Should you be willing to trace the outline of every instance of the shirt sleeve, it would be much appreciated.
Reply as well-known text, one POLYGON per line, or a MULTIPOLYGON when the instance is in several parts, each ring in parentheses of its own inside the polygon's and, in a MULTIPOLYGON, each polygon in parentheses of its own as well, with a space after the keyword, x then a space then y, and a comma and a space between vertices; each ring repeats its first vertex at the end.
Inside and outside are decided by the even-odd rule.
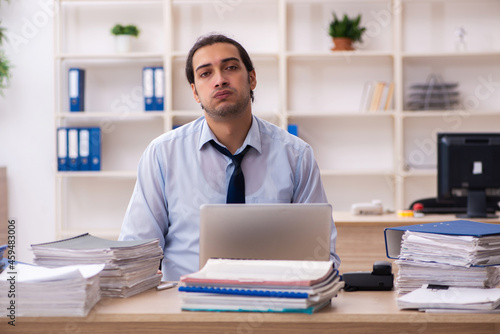
POLYGON ((168 224, 167 203, 165 193, 164 180, 159 157, 157 151, 156 147, 153 142, 143 154, 139 163, 136 184, 127 209, 125 215, 120 234, 119 240, 132 240, 154 238, 158 238, 163 250, 165 246, 165 237, 168 232, 168 224))
MULTIPOLYGON (((320 170, 314 157, 313 151, 311 147, 307 145, 297 164, 297 168, 295 178, 296 181, 293 199, 293 203, 328 203, 327 197, 321 180, 320 170)), ((336 253, 336 245, 337 231, 332 215, 331 222, 331 233, 330 258, 334 263, 336 268, 338 269, 340 265, 340 258, 336 253)))

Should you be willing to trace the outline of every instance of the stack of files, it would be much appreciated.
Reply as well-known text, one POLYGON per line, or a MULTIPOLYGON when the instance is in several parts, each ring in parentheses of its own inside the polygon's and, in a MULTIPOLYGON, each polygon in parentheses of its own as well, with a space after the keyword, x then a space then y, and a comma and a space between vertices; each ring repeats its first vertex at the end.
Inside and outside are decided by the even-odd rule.
POLYGON ((161 276, 158 272, 158 267, 164 255, 157 239, 126 241, 116 241, 99 238, 86 233, 69 239, 41 244, 31 245, 35 256, 34 262, 39 265, 49 267, 57 267, 72 264, 106 264, 100 279, 101 294, 106 297, 128 297, 144 291, 156 286, 160 283, 161 276))
POLYGON ((436 309, 459 310, 480 310, 489 311, 497 309, 500 305, 500 289, 456 288, 458 287, 448 288, 443 288, 439 286, 423 285, 423 286, 397 299, 397 304, 399 309, 418 309, 424 311, 436 309))
POLYGON ((419 288, 425 284, 439 285, 453 287, 480 288, 493 288, 500 284, 500 266, 490 266, 472 267, 457 266, 441 263, 401 260, 396 260, 394 263, 398 266, 399 270, 395 285, 398 292, 402 294, 407 293, 419 288))
POLYGON ((6 270, 0 274, 0 291, 5 292, 0 295, 0 314, 9 318, 10 315, 33 317, 45 317, 56 316, 61 317, 86 316, 95 304, 100 300, 99 275, 105 265, 78 265, 55 268, 47 268, 20 263, 16 263, 14 272, 6 270))
POLYGON ((7 264, 6 258, 4 261, 4 255, 3 257, 4 252, 7 248, 7 245, 0 245, 0 273, 2 272, 4 268, 7 264))
POLYGON ((500 225, 475 222, 466 220, 458 220, 446 222, 422 224, 390 228, 385 229, 385 238, 388 258, 397 258, 396 264, 400 267, 395 285, 399 293, 407 293, 418 288, 423 284, 435 284, 453 287, 472 288, 495 288, 500 282, 500 225))
POLYGON ((330 304, 331 300, 344 285, 333 266, 333 261, 294 261, 258 260, 209 259, 204 267, 198 272, 181 277, 181 306, 183 310, 196 311, 225 311, 248 312, 277 312, 312 313, 330 304))

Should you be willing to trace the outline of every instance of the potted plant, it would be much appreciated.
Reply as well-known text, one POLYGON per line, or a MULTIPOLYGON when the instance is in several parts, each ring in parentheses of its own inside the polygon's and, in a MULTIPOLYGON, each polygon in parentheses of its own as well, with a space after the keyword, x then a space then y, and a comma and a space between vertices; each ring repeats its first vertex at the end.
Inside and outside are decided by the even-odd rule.
MULTIPOLYGON (((0 96, 3 96, 3 90, 7 87, 8 83, 8 79, 10 78, 10 72, 11 66, 8 59, 7 58, 2 50, 0 50, 0 96)), ((0 46, 2 45, 5 38, 5 28, 1 27, 0 28, 0 46)))
POLYGON ((339 20, 335 13, 333 13, 333 19, 329 26, 329 34, 333 40, 334 46, 332 49, 333 51, 346 50, 354 50, 352 43, 357 41, 362 42, 362 36, 366 29, 366 28, 360 26, 361 14, 353 18, 349 18, 345 13, 342 20, 339 20))
POLYGON ((131 51, 131 41, 132 37, 137 38, 140 32, 138 28, 134 25, 127 25, 125 26, 120 24, 116 24, 111 30, 111 32, 115 37, 116 44, 115 45, 118 53, 125 53, 131 51))

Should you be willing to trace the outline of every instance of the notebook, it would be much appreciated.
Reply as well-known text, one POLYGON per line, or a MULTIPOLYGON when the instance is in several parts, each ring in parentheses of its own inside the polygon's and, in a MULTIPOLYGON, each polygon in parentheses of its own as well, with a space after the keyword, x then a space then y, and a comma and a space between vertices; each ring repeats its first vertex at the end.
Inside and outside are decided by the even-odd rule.
POLYGON ((330 238, 332 218, 332 208, 330 204, 308 203, 283 204, 206 204, 201 206, 200 213, 200 256, 199 267, 203 267, 209 258, 251 259, 270 260, 309 260, 328 261, 330 257, 330 238))

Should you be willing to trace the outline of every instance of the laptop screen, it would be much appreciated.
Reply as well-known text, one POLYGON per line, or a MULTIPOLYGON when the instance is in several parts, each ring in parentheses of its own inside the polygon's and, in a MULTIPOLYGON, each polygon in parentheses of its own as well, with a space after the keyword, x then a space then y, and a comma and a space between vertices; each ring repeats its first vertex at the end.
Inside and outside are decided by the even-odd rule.
POLYGON ((209 258, 257 259, 268 260, 315 260, 328 261, 330 257, 330 238, 332 219, 332 208, 330 204, 308 203, 281 204, 205 204, 200 207, 200 267, 201 269, 209 258))

